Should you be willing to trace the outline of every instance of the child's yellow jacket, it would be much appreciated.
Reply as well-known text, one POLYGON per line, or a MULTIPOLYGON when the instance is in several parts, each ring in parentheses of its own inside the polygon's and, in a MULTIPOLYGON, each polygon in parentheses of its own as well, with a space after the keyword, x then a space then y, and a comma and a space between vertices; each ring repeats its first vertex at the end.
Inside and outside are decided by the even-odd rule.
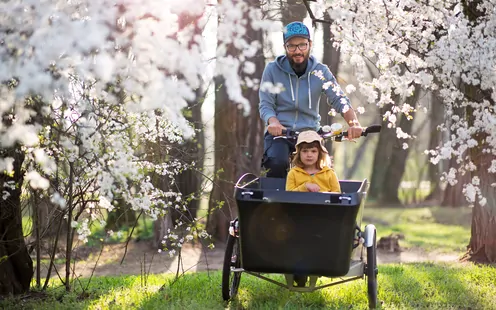
POLYGON ((326 166, 322 170, 318 172, 313 175, 308 174, 305 170, 299 167, 295 167, 290 170, 287 177, 286 186, 286 191, 297 191, 306 192, 308 191, 305 185, 306 182, 317 184, 320 188, 320 192, 341 192, 339 182, 334 170, 326 166))

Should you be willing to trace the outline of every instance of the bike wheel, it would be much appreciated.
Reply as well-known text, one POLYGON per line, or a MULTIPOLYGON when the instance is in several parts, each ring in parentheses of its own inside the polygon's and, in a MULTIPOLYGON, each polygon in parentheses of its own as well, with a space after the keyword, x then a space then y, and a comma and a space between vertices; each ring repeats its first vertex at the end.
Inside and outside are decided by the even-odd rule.
POLYGON ((367 247, 367 266, 366 270, 367 282, 367 287, 369 306, 370 309, 375 309, 377 306, 377 286, 378 288, 377 280, 377 276, 378 272, 377 265, 376 241, 376 233, 374 230, 373 241, 372 246, 367 247))
POLYGON ((228 237, 224 260, 222 276, 222 295, 224 300, 227 301, 235 297, 238 291, 241 276, 241 272, 233 272, 231 267, 237 268, 241 268, 240 253, 239 242, 239 238, 229 235, 228 237))

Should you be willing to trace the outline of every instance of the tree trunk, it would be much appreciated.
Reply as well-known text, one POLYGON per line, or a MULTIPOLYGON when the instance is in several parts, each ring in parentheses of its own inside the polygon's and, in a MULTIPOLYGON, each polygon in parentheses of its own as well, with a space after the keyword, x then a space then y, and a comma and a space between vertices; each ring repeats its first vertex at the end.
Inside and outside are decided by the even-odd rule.
POLYGON ((480 153, 476 150, 472 155, 478 156, 472 158, 479 158, 475 164, 478 168, 478 175, 481 181, 480 187, 482 194, 487 200, 486 205, 482 205, 477 198, 472 213, 471 237, 468 247, 468 254, 471 261, 483 263, 496 263, 496 190, 490 185, 496 183, 496 174, 488 172, 492 160, 496 160, 496 156, 485 153, 480 153))
MULTIPOLYGON (((188 210, 186 216, 190 222, 196 218, 200 204, 201 190, 203 179, 201 172, 204 166, 203 162, 205 153, 204 150, 205 141, 204 130, 202 120, 202 113, 201 111, 204 94, 203 88, 199 88, 196 93, 196 101, 188 103, 188 108, 191 112, 186 117, 192 124, 196 131, 196 136, 191 140, 187 141, 180 147, 182 150, 183 160, 189 165, 195 163, 194 169, 187 169, 175 177, 175 182, 178 187, 178 191, 182 193, 183 198, 187 199, 187 206, 188 210)), ((201 33, 200 29, 197 30, 201 33)))
MULTIPOLYGON (((65 212, 58 207, 49 201, 49 198, 37 196, 36 201, 37 203, 32 205, 33 231, 37 230, 37 226, 39 223, 40 235, 41 239, 44 239, 48 237, 53 237, 57 234, 58 228, 58 223, 61 219, 65 223, 67 220, 63 218, 65 212), (35 213, 39 218, 35 221, 35 213)), ((63 224, 63 227, 60 233, 64 236, 66 233, 66 224, 63 224)), ((37 195, 36 191, 32 191, 31 195, 37 195)))
MULTIPOLYGON (((184 116, 192 125, 196 131, 195 137, 190 140, 186 140, 180 145, 175 145, 170 155, 176 159, 181 160, 185 165, 189 166, 195 163, 194 168, 188 168, 183 171, 174 177, 174 189, 181 194, 186 204, 187 211, 181 211, 170 208, 167 214, 160 216, 154 224, 154 245, 161 248, 161 243, 168 230, 172 230, 179 220, 183 222, 190 222, 195 219, 200 205, 201 189, 203 178, 201 174, 203 167, 205 138, 204 136, 201 110, 205 95, 203 85, 200 85, 196 90, 196 95, 194 100, 188 102, 188 106, 184 111, 184 116)), ((188 48, 191 49, 195 44, 194 37, 201 34, 203 30, 199 22, 202 15, 192 15, 182 14, 179 19, 179 32, 184 30, 185 27, 193 27, 191 39, 188 43, 188 48)), ((169 188, 172 180, 166 177, 161 177, 161 189, 169 188)))
MULTIPOLYGON (((380 202, 385 205, 397 205, 401 204, 398 195, 399 187, 404 173, 409 152, 409 148, 403 150, 403 143, 409 141, 407 140, 400 139, 395 136, 393 142, 393 147, 388 167, 383 180, 381 190, 378 197, 380 202)), ((411 135, 413 127, 413 119, 409 119, 403 114, 401 116, 399 126, 404 133, 411 135)), ((419 86, 416 86, 413 95, 407 98, 407 102, 410 106, 415 107, 417 103, 421 91, 419 86)), ((416 114, 411 111, 412 118, 416 114)))
MULTIPOLYGON (((469 173, 462 174, 458 173, 456 178, 458 182, 453 185, 448 184, 444 191, 442 199, 441 206, 446 207, 459 207, 468 206, 467 200, 463 192, 463 185, 469 183, 471 177, 469 173)), ((451 169, 459 169, 460 165, 457 161, 456 157, 452 157, 448 162, 447 173, 451 169)), ((464 108, 454 108, 454 114, 460 116, 460 120, 466 118, 466 113, 464 108)), ((451 120, 447 120, 447 122, 451 122, 451 120)))
MULTIPOLYGON (((437 127, 444 123, 444 107, 443 102, 440 98, 437 92, 436 92, 430 94, 431 98, 430 126, 429 149, 435 149, 441 144, 442 140, 442 133, 437 127)), ((429 161, 428 166, 428 173, 430 184, 431 191, 425 200, 428 201, 441 201, 443 193, 440 187, 440 172, 442 168, 441 163, 435 165, 429 161)))
MULTIPOLYGON (((385 173, 378 199, 381 204, 393 206, 402 205, 398 195, 399 187, 404 173, 409 152, 409 148, 403 150, 403 144, 405 140, 401 139, 395 138, 393 143, 392 152, 389 160, 389 164, 385 173)), ((400 122, 400 127, 405 133, 410 134, 413 126, 413 120, 408 120, 406 116, 402 114, 400 122)))
POLYGON ((117 231, 125 227, 129 228, 135 224, 136 220, 136 214, 122 198, 118 198, 114 200, 117 204, 115 207, 108 215, 105 229, 110 230, 117 231))
MULTIPOLYGON (((229 221, 236 217, 237 213, 233 196, 233 187, 236 181, 242 174, 247 173, 259 174, 261 166, 261 159, 263 151, 263 124, 258 113, 258 90, 246 86, 243 90, 243 96, 248 99, 251 105, 251 112, 249 116, 245 117, 237 105, 229 100, 222 78, 215 78, 216 95, 215 100, 215 171, 216 175, 213 188, 210 196, 207 231, 215 240, 223 242, 227 239, 229 221)), ((245 36, 248 42, 257 41, 261 43, 255 57, 245 59, 255 64, 255 72, 251 75, 242 74, 241 81, 247 77, 260 79, 265 65, 262 48, 263 44, 263 35, 261 31, 251 28, 251 20, 246 12, 244 18, 248 20, 245 36)), ((240 53, 231 45, 227 47, 228 54, 235 55, 240 53)), ((259 2, 255 0, 248 0, 248 4, 253 7, 258 6, 259 2)))
MULTIPOLYGON (((372 173, 371 178, 370 187, 368 195, 368 199, 373 200, 377 200, 382 190, 389 162, 390 162, 393 145, 392 141, 396 140, 396 135, 395 130, 387 127, 387 122, 382 121, 382 129, 379 135, 379 139, 375 151, 372 169, 372 173)), ((385 106, 380 109, 380 116, 384 115, 389 109, 389 106, 385 106)))
MULTIPOLYGON (((480 180, 479 188, 481 196, 486 199, 485 203, 481 203, 480 198, 476 194, 472 215, 471 236, 468 248, 467 255, 471 261, 483 263, 496 263, 496 191, 493 184, 496 184, 496 173, 491 173, 488 171, 492 164, 496 159, 494 152, 484 152, 489 146, 487 140, 489 134, 483 133, 476 133, 473 138, 478 142, 478 146, 474 147, 470 149, 470 158, 477 168, 476 173, 480 180)), ((485 99, 480 88, 477 86, 466 85, 465 92, 472 101, 480 102, 485 99)), ((469 106, 467 109, 467 116, 470 127, 474 125, 475 119, 473 108, 469 106)), ((492 103, 493 109, 489 110, 494 116, 494 102, 492 103)))
MULTIPOLYGON (((332 39, 334 38, 330 29, 330 25, 323 24, 323 63, 327 65, 332 73, 337 77, 339 72, 340 52, 333 47, 334 40, 332 39)), ((330 106, 327 104, 328 100, 325 94, 322 94, 321 97, 319 109, 319 113, 321 117, 321 125, 329 125, 333 122, 333 118, 330 114, 329 116, 330 106)), ((332 141, 328 140, 325 144, 330 156, 333 157, 334 151, 332 145, 332 141)), ((324 19, 332 22, 327 12, 324 19)))
MULTIPOLYGON (((307 13, 306 7, 304 5, 301 0, 290 0, 284 1, 280 0, 281 20, 284 25, 294 21, 302 21, 306 17, 307 13)), ((250 0, 251 3, 255 3, 254 2, 250 0)))
MULTIPOLYGON (((465 196, 463 192, 463 185, 470 182, 470 174, 466 173, 462 175, 458 173, 457 176, 457 183, 453 185, 447 184, 446 188, 444 191, 441 206, 446 207, 458 207, 469 206, 465 196)), ((456 161, 455 156, 449 160, 449 169, 453 168, 458 170, 459 165, 456 161)))
POLYGON ((19 144, 14 147, 0 150, 0 158, 10 157, 14 159, 14 175, 8 175, 4 173, 0 173, 0 185, 4 192, 8 193, 7 199, 0 199, 0 295, 17 294, 25 293, 29 290, 32 277, 33 277, 33 263, 25 244, 22 228, 21 199, 24 172, 22 166, 25 156, 19 144), (13 186, 8 186, 7 183, 13 186))

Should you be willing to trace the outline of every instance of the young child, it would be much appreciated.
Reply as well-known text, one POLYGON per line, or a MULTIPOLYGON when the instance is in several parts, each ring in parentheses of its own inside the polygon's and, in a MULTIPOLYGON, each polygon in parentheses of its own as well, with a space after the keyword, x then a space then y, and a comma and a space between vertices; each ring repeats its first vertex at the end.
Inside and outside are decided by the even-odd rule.
POLYGON ((323 140, 317 132, 309 130, 299 134, 296 145, 296 150, 293 162, 294 167, 289 172, 287 177, 286 186, 286 191, 319 192, 341 192, 339 182, 334 170, 329 167, 330 159, 327 151, 323 144, 323 140))

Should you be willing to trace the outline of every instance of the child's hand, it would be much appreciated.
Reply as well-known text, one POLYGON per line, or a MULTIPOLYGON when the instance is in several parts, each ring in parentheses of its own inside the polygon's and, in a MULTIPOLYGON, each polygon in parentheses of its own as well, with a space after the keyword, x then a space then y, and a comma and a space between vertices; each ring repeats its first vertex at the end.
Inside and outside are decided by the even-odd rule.
POLYGON ((305 185, 309 192, 319 192, 320 188, 317 184, 310 183, 306 183, 305 185))

